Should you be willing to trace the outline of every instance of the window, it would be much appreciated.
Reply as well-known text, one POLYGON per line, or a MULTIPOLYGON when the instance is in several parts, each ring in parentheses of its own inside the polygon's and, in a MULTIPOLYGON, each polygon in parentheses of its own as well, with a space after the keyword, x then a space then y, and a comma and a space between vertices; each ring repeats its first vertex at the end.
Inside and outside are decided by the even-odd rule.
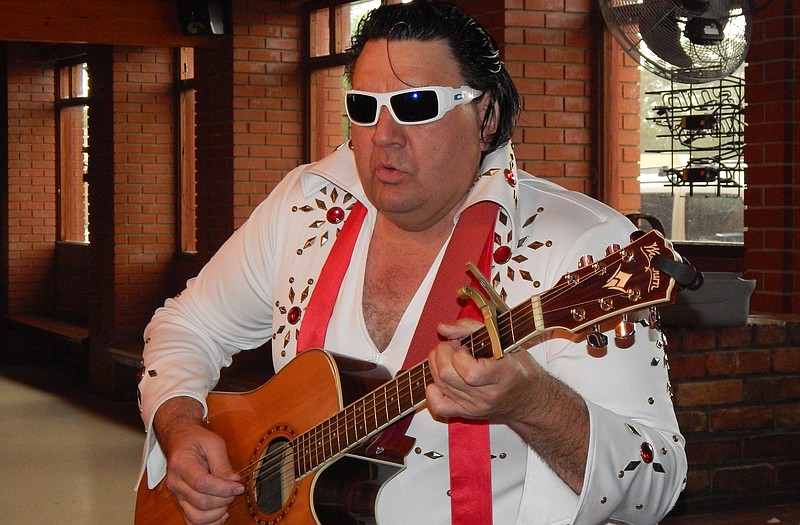
POLYGON ((196 253, 196 149, 195 108, 196 90, 194 86, 194 48, 180 48, 179 53, 179 75, 178 82, 179 104, 179 149, 180 153, 179 164, 180 185, 179 189, 180 201, 180 233, 181 251, 188 253, 196 253))
POLYGON ((85 62, 76 63, 58 65, 56 71, 56 96, 58 155, 58 168, 59 174, 58 193, 59 241, 89 243, 88 183, 85 179, 88 168, 88 68, 85 62))
POLYGON ((660 78, 646 70, 641 70, 641 171, 639 176, 642 198, 642 213, 654 216, 663 224, 667 237, 675 241, 710 243, 742 243, 744 227, 744 180, 745 166, 743 162, 744 137, 744 66, 726 79, 693 85, 681 84, 660 78))
POLYGON ((350 44, 350 39, 361 18, 369 11, 381 5, 381 0, 362 0, 314 10, 308 14, 309 37, 307 62, 309 71, 309 112, 310 118, 309 127, 310 141, 309 156, 311 161, 319 160, 349 139, 349 124, 344 108, 344 91, 348 88, 343 77, 345 60, 344 52, 350 44))

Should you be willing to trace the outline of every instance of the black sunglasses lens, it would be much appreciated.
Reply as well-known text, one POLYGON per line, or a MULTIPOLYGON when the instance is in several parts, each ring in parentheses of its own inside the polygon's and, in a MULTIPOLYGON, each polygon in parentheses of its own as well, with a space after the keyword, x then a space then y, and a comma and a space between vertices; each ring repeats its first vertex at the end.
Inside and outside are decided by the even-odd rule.
POLYGON ((354 121, 358 123, 370 123, 375 120, 377 109, 377 98, 368 95, 358 94, 348 94, 346 97, 346 104, 349 117, 354 121))
POLYGON ((438 101, 436 92, 429 90, 423 90, 399 94, 391 97, 390 102, 393 110, 399 120, 403 122, 419 122, 432 119, 436 117, 438 113, 438 101))

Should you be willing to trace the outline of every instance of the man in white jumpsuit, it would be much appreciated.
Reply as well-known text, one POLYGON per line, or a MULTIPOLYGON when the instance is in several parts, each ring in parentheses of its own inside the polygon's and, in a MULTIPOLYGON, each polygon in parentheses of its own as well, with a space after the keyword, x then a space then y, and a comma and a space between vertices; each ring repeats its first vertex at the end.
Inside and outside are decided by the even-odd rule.
MULTIPOLYGON (((204 426, 206 396, 236 353, 271 341, 274 366, 280 372, 302 349, 310 303, 324 300, 321 282, 334 281, 330 311, 312 322, 325 325, 317 342, 328 350, 385 366, 392 374, 409 366, 405 359, 445 255, 455 226, 476 203, 491 203, 490 229, 479 241, 486 276, 500 296, 512 307, 548 290, 587 254, 600 260, 609 244, 627 245, 633 225, 623 216, 600 203, 519 171, 510 143, 519 106, 517 92, 500 59, 496 44, 473 19, 448 5, 418 1, 382 7, 368 15, 353 41, 347 109, 352 124, 350 142, 323 160, 293 169, 180 295, 158 310, 145 331, 144 372, 140 388, 142 416, 148 430, 143 466, 149 487, 165 478, 188 524, 223 523, 229 516, 229 505, 246 490, 229 463, 223 441, 204 426), (349 247, 337 236, 348 221, 356 222, 349 247), (329 258, 341 269, 334 277, 321 275, 329 258)), ((619 347, 611 333, 607 349, 589 351, 585 339, 562 333, 536 338, 533 345, 500 359, 476 359, 458 344, 477 324, 448 318, 436 328, 444 341, 425 350, 433 380, 426 388, 427 404, 417 410, 405 433, 416 441, 403 469, 382 487, 374 510, 379 525, 464 523, 461 488, 452 487, 451 451, 448 420, 488 421, 490 508, 468 510, 472 523, 539 524, 657 523, 674 505, 686 480, 686 457, 670 398, 663 337, 656 328, 640 324, 632 342, 619 347)))

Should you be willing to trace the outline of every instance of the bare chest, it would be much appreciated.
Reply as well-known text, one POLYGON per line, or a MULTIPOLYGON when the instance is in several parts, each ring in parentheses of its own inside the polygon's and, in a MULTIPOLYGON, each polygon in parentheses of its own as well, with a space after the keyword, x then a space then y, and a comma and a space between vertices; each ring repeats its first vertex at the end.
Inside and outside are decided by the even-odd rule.
POLYGON ((368 332, 380 351, 387 348, 403 316, 429 270, 436 253, 429 256, 418 253, 408 254, 380 250, 369 254, 367 264, 363 296, 363 312, 368 332))

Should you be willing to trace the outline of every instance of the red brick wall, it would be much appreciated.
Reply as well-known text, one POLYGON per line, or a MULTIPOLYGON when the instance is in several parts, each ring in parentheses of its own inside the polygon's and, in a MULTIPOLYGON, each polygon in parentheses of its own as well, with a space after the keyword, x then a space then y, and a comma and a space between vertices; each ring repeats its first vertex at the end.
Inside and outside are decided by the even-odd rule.
POLYGON ((302 43, 302 21, 299 10, 283 6, 278 2, 233 2, 237 17, 234 21, 233 89, 234 105, 233 145, 234 193, 234 227, 238 227, 249 216, 253 209, 285 174, 305 159, 304 120, 305 90, 300 66, 302 43))
POLYGON ((113 64, 114 92, 114 184, 113 243, 115 248, 114 265, 115 271, 114 288, 115 328, 118 333, 140 335, 143 322, 149 320, 155 306, 161 302, 155 298, 163 292, 168 268, 177 245, 176 123, 176 97, 173 87, 175 79, 175 53, 168 48, 134 48, 122 47, 114 49, 113 64))
POLYGON ((8 212, 7 227, 8 289, 6 309, 13 312, 49 313, 54 307, 54 272, 56 229, 56 210, 54 80, 52 65, 40 60, 32 46, 25 44, 7 44, 8 56, 7 128, 8 138, 8 212))
POLYGON ((312 94, 310 102, 309 118, 310 126, 310 161, 319 160, 331 152, 343 142, 347 135, 344 103, 342 90, 344 67, 337 67, 312 72, 310 80, 312 85, 310 90, 312 94))
POLYGON ((88 61, 90 74, 89 144, 90 152, 89 168, 91 301, 89 315, 91 380, 95 388, 110 393, 124 385, 126 392, 130 385, 130 371, 126 369, 125 382, 119 381, 114 348, 140 347, 142 329, 157 307, 162 304, 168 287, 170 264, 177 247, 176 146, 174 71, 174 51, 167 48, 151 48, 95 46, 90 49, 88 61))
POLYGON ((751 302, 751 308, 760 312, 800 313, 800 167, 800 80, 797 73, 800 62, 800 4, 796 2, 771 2, 766 10, 757 14, 753 28, 753 42, 749 51, 746 78, 745 148, 744 159, 747 165, 745 199, 745 265, 749 276, 757 280, 757 286, 751 302))
POLYGON ((687 440, 686 450, 689 462, 688 484, 678 503, 675 513, 696 513, 722 509, 786 503, 800 499, 800 459, 796 453, 800 448, 800 321, 751 317, 750 324, 740 327, 692 330, 684 329, 668 329, 668 352, 675 405, 681 429, 687 440))

